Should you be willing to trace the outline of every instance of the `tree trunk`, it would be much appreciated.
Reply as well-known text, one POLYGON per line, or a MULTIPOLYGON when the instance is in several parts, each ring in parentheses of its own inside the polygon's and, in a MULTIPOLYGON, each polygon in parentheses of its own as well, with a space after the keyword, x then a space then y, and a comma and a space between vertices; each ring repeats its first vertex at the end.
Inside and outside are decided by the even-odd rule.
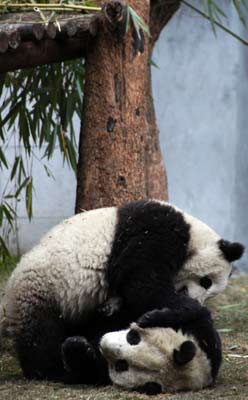
MULTIPOLYGON (((80 139, 77 184, 76 213, 82 210, 114 205, 120 205, 127 201, 148 198, 154 198, 167 199, 167 184, 160 149, 151 89, 150 70, 148 63, 151 50, 151 44, 147 35, 140 34, 144 42, 137 40, 132 25, 127 34, 122 29, 125 18, 125 10, 120 2, 110 1, 106 7, 95 42, 88 51, 86 61, 86 70, 83 113, 80 139)), ((150 11, 150 5, 148 1, 140 0, 130 0, 129 4, 149 25, 150 11)))

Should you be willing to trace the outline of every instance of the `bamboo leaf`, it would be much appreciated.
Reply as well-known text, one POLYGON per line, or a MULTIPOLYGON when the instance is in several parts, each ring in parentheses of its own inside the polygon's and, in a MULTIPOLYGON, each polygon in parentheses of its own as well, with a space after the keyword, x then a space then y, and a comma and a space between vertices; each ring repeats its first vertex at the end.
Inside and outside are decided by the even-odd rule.
POLYGON ((13 221, 14 217, 11 212, 6 205, 6 203, 5 203, 3 204, 2 205, 2 210, 4 215, 11 227, 13 226, 13 221))
POLYGON ((17 181, 20 186, 22 179, 22 177, 26 177, 26 173, 22 157, 20 157, 19 168, 18 175, 18 179, 17 181))
POLYGON ((149 65, 150 65, 156 68, 160 69, 160 66, 159 68, 158 63, 157 65, 151 57, 148 61, 149 65))
POLYGON ((215 15, 217 18, 217 14, 218 14, 227 19, 227 16, 224 12, 216 3, 212 1, 212 7, 216 10, 215 15))
POLYGON ((4 202, 4 204, 7 208, 8 210, 9 208, 10 215, 11 213, 13 220, 15 216, 16 218, 16 212, 12 206, 7 202, 4 202))
POLYGON ((247 0, 241 0, 242 4, 247 11, 248 11, 248 7, 247 0))
POLYGON ((45 163, 44 165, 43 163, 43 166, 48 177, 52 177, 55 181, 55 178, 52 172, 45 163))
POLYGON ((216 37, 216 31, 214 19, 213 15, 212 4, 212 0, 208 0, 207 8, 210 21, 211 26, 214 34, 216 37))
POLYGON ((1 115, 0 117, 0 139, 4 142, 5 141, 4 132, 3 128, 1 124, 1 115))
POLYGON ((76 153, 75 148, 74 148, 72 143, 68 137, 65 137, 66 146, 68 151, 68 155, 70 163, 71 166, 74 171, 75 173, 77 169, 77 164, 76 153))
POLYGON ((1 203, 0 205, 0 228, 2 226, 3 220, 3 211, 1 203))
MULTIPOLYGON (((213 24, 217 26, 224 31, 247 46, 248 45, 248 41, 231 30, 227 27, 221 24, 217 21, 213 19, 212 20, 213 24)), ((186 0, 181 0, 181 2, 191 9, 195 11, 196 13, 200 15, 204 18, 210 21, 210 16, 203 12, 201 10, 194 6, 186 0)), ((209 2, 212 0, 206 0, 209 2)))
POLYGON ((15 160, 12 168, 10 177, 11 181, 12 181, 15 176, 17 169, 20 159, 20 156, 16 156, 18 157, 15 157, 15 160))
POLYGON ((33 185, 33 181, 31 177, 30 177, 26 186, 26 209, 29 220, 30 221, 31 221, 32 215, 32 206, 33 200, 32 202, 33 185))
POLYGON ((5 165, 3 166, 7 167, 5 168, 8 169, 8 164, 5 156, 3 151, 1 147, 0 148, 0 166, 1 168, 1 163, 5 165))
POLYGON ((0 234, 0 253, 1 255, 5 255, 6 257, 10 257, 11 259, 11 255, 8 249, 2 236, 0 234))
POLYGON ((131 18, 133 25, 139 39, 139 40, 141 39, 140 34, 139 28, 140 28, 150 36, 150 33, 148 25, 143 21, 143 20, 135 11, 131 6, 128 6, 127 9, 127 19, 126 30, 128 29, 129 25, 129 19, 131 18))
POLYGON ((30 179, 30 177, 26 177, 28 178, 25 178, 23 182, 21 184, 17 190, 15 194, 15 197, 18 198, 20 194, 23 189, 23 188, 27 186, 28 182, 30 179))
POLYGON ((28 154, 30 155, 31 146, 30 145, 30 132, 28 123, 26 115, 25 108, 23 107, 21 107, 19 117, 19 133, 21 138, 22 138, 24 146, 28 154))
POLYGON ((245 19, 241 10, 240 4, 240 0, 233 0, 233 3, 238 15, 240 20, 245 27, 247 26, 246 23, 245 19))
POLYGON ((45 151, 45 158, 46 156, 48 160, 50 159, 54 151, 59 130, 59 125, 55 125, 55 126, 53 130, 50 135, 49 142, 45 151))

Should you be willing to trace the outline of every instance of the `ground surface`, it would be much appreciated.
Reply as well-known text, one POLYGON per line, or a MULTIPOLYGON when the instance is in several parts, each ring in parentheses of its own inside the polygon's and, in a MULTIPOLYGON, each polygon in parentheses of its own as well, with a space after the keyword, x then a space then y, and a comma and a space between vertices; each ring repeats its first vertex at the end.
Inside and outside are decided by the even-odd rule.
MULTIPOLYGON (((156 400, 179 400, 232 399, 243 400, 248 399, 248 276, 242 276, 232 280, 230 285, 224 294, 220 295, 208 304, 213 311, 213 315, 222 337, 224 354, 223 355, 223 363, 220 374, 216 383, 215 387, 197 392, 193 392, 174 394, 166 394, 155 396, 156 400)), ((122 391, 114 387, 98 388, 82 386, 66 386, 61 384, 57 384, 44 382, 30 382, 23 379, 21 372, 14 357, 11 353, 11 347, 10 344, 4 352, 0 353, 0 400, 7 400, 108 400, 135 400, 142 399, 146 400, 150 397, 143 395, 122 391)), ((8 273, 9 272, 3 271, 0 276, 2 289, 8 273)))

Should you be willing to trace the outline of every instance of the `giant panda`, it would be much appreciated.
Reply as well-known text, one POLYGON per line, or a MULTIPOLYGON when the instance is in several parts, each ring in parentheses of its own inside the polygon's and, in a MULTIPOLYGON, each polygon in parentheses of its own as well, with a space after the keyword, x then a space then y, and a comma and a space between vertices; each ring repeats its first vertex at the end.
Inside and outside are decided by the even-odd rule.
POLYGON ((136 323, 132 323, 129 329, 107 333, 101 338, 96 331, 87 337, 68 337, 61 347, 65 367, 74 383, 109 383, 108 376, 115 385, 131 390, 135 390, 148 394, 156 394, 162 392, 201 389, 215 382, 221 362, 221 342, 218 334, 214 327, 209 311, 205 307, 201 307, 197 301, 191 300, 186 311, 184 307, 175 311, 170 309, 154 310, 141 317, 136 323))
POLYGON ((24 255, 9 279, 1 306, 1 332, 10 334, 14 340, 19 360, 25 376, 29 378, 58 379, 64 370, 61 358, 61 345, 67 337, 82 332, 81 327, 85 327, 96 310, 110 315, 106 331, 122 329, 149 310, 166 307, 176 309, 183 303, 187 307, 187 299, 196 298, 202 302, 208 297, 216 294, 225 288, 232 269, 230 262, 241 257, 244 248, 241 244, 224 241, 204 223, 169 204, 153 200, 128 203, 121 207, 104 208, 81 213, 63 222, 47 233, 31 251, 24 255), (111 299, 117 299, 117 313, 113 312, 111 299))

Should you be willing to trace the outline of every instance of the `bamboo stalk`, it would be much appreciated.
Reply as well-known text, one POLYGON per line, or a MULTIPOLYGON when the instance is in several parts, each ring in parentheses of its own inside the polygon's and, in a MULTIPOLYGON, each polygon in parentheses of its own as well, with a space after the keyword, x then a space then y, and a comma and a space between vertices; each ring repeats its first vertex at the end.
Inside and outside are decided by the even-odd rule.
POLYGON ((64 10, 82 10, 100 11, 101 9, 100 7, 88 6, 75 5, 71 4, 61 5, 55 3, 55 4, 34 3, 3 3, 5 4, 0 4, 0 8, 30 8, 34 9, 36 7, 44 10, 45 9, 51 10, 58 9, 63 11, 64 10))

